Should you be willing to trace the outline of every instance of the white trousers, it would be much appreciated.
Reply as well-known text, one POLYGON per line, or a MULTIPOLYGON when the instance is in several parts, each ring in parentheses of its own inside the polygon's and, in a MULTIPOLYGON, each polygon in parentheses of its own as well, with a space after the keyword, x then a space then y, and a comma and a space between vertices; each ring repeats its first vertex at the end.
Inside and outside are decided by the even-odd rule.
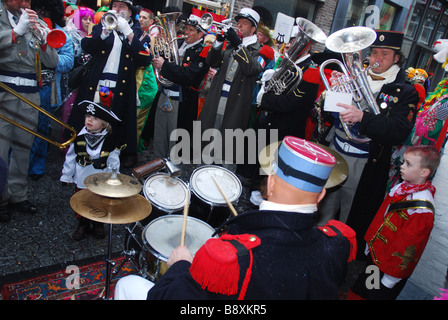
POLYGON ((115 287, 114 300, 146 300, 148 292, 154 285, 154 283, 142 277, 135 275, 128 275, 118 280, 115 287))

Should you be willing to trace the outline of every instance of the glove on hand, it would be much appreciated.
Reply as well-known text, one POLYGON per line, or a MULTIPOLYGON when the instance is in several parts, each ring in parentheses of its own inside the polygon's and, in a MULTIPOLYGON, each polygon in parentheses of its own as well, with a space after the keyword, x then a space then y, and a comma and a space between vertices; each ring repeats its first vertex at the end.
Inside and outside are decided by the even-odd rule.
POLYGON ((124 36, 127 37, 132 33, 134 32, 128 23, 123 17, 119 16, 118 17, 118 27, 120 32, 123 33, 124 36))
POLYGON ((22 9, 22 13, 17 24, 13 29, 14 32, 21 36, 23 36, 26 32, 30 26, 30 18, 28 14, 25 10, 22 9))
POLYGON ((227 32, 226 33, 226 37, 229 41, 231 45, 235 48, 239 46, 242 42, 242 41, 234 29, 235 28, 229 28, 227 32))

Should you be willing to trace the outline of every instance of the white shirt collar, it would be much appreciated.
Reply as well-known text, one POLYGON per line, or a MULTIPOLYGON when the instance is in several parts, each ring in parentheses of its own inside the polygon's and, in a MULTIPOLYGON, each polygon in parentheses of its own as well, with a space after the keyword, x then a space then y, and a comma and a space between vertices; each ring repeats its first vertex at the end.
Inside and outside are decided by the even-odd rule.
POLYGON ((297 212, 302 213, 311 214, 316 212, 317 210, 317 205, 315 204, 293 205, 291 205, 281 204, 265 200, 260 203, 259 208, 260 210, 277 211, 297 212))

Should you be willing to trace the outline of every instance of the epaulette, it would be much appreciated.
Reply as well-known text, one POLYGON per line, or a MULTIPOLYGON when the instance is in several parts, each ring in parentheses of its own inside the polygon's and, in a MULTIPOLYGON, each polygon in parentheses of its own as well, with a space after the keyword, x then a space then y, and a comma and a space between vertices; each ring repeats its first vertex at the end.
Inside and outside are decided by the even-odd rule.
POLYGON ((335 237, 341 235, 348 239, 350 243, 350 254, 348 259, 348 263, 356 258, 357 247, 356 234, 354 230, 347 225, 339 221, 335 220, 330 220, 327 224, 323 226, 317 228, 329 237, 335 237))
POLYGON ((206 45, 203 49, 202 47, 202 50, 199 56, 203 58, 206 58, 209 51, 211 47, 211 45, 207 46, 206 45))
POLYGON ((238 299, 243 299, 245 294, 251 277, 253 260, 252 249, 260 245, 261 241, 257 236, 249 234, 235 235, 224 234, 219 238, 213 238, 208 240, 196 253, 190 268, 190 273, 195 281, 203 288, 211 292, 226 295, 234 295, 238 293, 238 285, 240 274, 240 269, 238 261, 238 256, 250 254, 250 262, 241 289, 238 299))

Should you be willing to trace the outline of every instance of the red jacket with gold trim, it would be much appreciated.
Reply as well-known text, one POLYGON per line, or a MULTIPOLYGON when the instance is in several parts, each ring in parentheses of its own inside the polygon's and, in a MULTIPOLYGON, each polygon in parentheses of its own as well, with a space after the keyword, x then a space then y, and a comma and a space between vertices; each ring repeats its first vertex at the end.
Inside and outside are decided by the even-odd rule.
POLYGON ((427 189, 413 194, 394 202, 390 193, 385 198, 374 219, 368 229, 364 237, 367 243, 373 261, 379 268, 383 272, 391 276, 399 278, 407 278, 411 275, 417 264, 422 254, 428 240, 433 227, 434 217, 434 213, 431 207, 433 197, 427 189), (418 209, 410 204, 405 206, 405 202, 411 198, 414 200, 425 200, 431 203, 428 207, 420 206, 418 209), (391 205, 399 203, 403 204, 404 209, 391 210, 391 205))

